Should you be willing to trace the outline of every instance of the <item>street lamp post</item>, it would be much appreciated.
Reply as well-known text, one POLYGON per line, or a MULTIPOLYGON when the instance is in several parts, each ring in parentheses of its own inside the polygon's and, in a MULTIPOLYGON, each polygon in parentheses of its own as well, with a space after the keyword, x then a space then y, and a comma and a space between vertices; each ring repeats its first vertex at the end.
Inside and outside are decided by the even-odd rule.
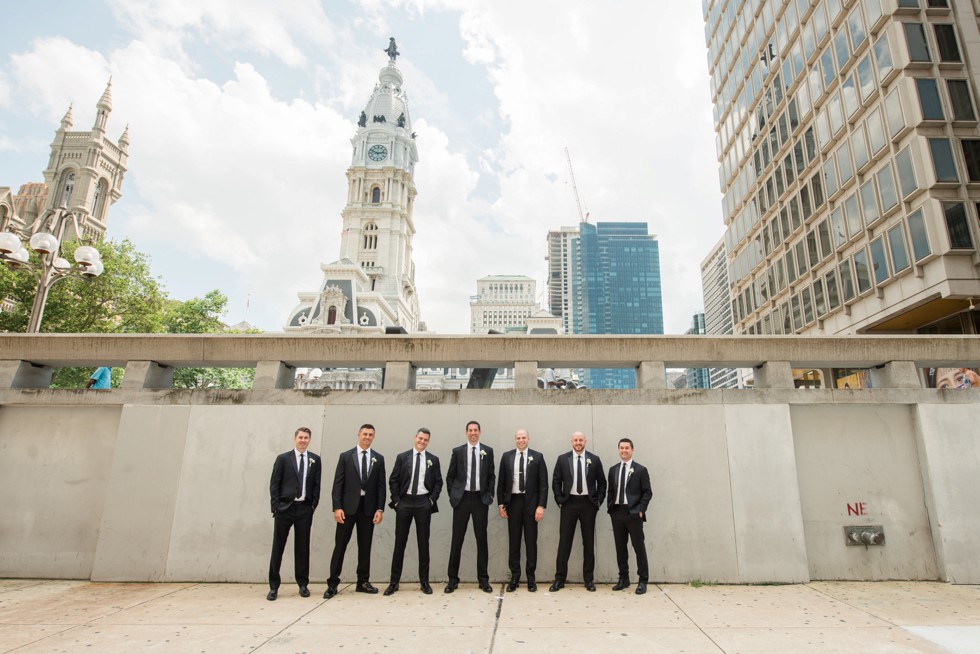
POLYGON ((41 227, 29 238, 29 247, 39 255, 40 264, 31 264, 28 252, 18 235, 9 231, 0 232, 0 260, 11 268, 29 269, 37 280, 37 289, 33 303, 27 328, 27 333, 38 333, 50 289, 57 282, 68 277, 78 277, 93 279, 101 275, 104 269, 100 254, 93 246, 81 245, 74 251, 75 266, 61 256, 62 241, 67 228, 70 224, 79 237, 81 233, 76 215, 63 206, 52 210, 38 223, 41 227))

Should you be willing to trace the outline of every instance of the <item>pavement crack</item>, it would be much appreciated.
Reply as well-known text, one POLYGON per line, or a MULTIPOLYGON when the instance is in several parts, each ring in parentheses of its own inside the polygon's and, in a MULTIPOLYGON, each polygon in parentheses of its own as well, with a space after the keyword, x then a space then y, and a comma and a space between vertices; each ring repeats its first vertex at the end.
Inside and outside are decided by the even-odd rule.
POLYGON ((502 607, 505 591, 505 584, 501 582, 500 592, 497 598, 497 608, 493 630, 491 636, 490 645, 488 650, 488 654, 492 654, 494 648, 495 640, 500 621, 500 617, 502 612, 502 607))
POLYGON ((720 652, 725 652, 724 648, 719 645, 691 616, 687 614, 681 606, 675 601, 671 595, 658 584, 656 586, 679 611, 709 640, 717 647, 720 652))

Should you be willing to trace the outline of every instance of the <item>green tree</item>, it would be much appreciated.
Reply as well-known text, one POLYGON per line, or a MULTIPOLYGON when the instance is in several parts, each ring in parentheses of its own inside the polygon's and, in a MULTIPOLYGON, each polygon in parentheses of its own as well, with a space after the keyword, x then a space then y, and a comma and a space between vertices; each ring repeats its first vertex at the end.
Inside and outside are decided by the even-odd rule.
MULTIPOLYGON (((93 245, 100 251, 105 268, 102 275, 92 280, 70 277, 61 280, 51 286, 41 326, 42 333, 216 333, 226 331, 220 319, 227 307, 227 297, 217 290, 183 302, 169 298, 160 280, 151 275, 149 257, 137 250, 129 240, 119 242, 104 240, 93 245)), ((12 300, 0 313, 0 331, 25 332, 37 287, 37 277, 28 269, 11 270, 0 265, 0 297, 12 300)), ((178 388, 250 388, 255 369, 180 368, 175 370, 174 386, 178 388)), ((55 371, 51 388, 84 388, 95 368, 66 368, 55 371)), ((63 256, 71 261, 78 243, 66 242, 63 246, 63 256)), ((122 378, 122 369, 113 369, 112 385, 117 388, 122 378)), ((37 263, 36 255, 32 255, 32 261, 37 263)))
MULTIPOLYGON (((226 311, 228 298, 218 290, 213 290, 201 298, 195 298, 182 302, 170 300, 164 310, 163 322, 165 331, 169 333, 236 333, 225 327, 220 318, 226 311)), ((174 388, 211 388, 238 389, 251 387, 255 372, 254 368, 177 368, 174 372, 174 388)))

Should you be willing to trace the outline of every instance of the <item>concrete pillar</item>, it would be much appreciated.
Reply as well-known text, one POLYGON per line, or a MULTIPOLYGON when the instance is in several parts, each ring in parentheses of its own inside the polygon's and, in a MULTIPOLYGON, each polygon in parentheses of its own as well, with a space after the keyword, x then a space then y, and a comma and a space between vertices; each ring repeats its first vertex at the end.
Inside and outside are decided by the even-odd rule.
POLYGON ((537 379, 538 361, 519 361, 515 362, 514 373, 514 389, 537 389, 537 379))
POLYGON ((280 361, 261 361, 257 364, 252 386, 252 390, 289 389, 294 388, 295 368, 280 361))
POLYGON ((384 390, 410 390, 415 389, 416 381, 416 368, 409 362, 387 362, 385 369, 383 387, 384 390))
POLYGON ((152 361, 128 361, 120 388, 133 390, 152 389, 160 389, 173 388, 173 367, 161 365, 152 361))
POLYGON ((6 360, 8 361, 0 361, 0 388, 48 388, 51 383, 54 368, 47 366, 34 364, 28 361, 6 360))
POLYGON ((769 361, 754 369, 755 385, 756 388, 795 388, 791 365, 786 361, 769 361))
POLYGON ((636 370, 637 389, 662 389, 666 388, 666 372, 664 363, 661 361, 645 361, 640 363, 636 370))
POLYGON ((893 361, 871 369, 871 382, 873 388, 922 388, 917 369, 912 361, 893 361))

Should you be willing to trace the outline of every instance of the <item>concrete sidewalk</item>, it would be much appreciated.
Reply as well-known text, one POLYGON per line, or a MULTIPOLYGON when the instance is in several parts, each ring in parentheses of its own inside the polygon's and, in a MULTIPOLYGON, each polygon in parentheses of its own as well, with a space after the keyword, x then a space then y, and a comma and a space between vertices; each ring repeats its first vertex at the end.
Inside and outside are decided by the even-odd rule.
POLYGON ((313 653, 337 651, 412 653, 598 651, 717 653, 722 652, 931 652, 980 653, 980 587, 926 582, 816 582, 804 585, 768 586, 722 586, 652 585, 645 596, 613 591, 607 584, 593 594, 574 584, 552 595, 543 583, 537 592, 483 593, 473 584, 464 584, 453 595, 445 595, 440 583, 432 596, 423 595, 416 584, 404 584, 394 597, 357 595, 349 584, 331 601, 322 600, 323 585, 312 586, 313 597, 300 599, 295 586, 284 585, 276 602, 265 601, 267 586, 255 584, 109 584, 72 581, 0 580, 0 652, 206 652, 313 653))

